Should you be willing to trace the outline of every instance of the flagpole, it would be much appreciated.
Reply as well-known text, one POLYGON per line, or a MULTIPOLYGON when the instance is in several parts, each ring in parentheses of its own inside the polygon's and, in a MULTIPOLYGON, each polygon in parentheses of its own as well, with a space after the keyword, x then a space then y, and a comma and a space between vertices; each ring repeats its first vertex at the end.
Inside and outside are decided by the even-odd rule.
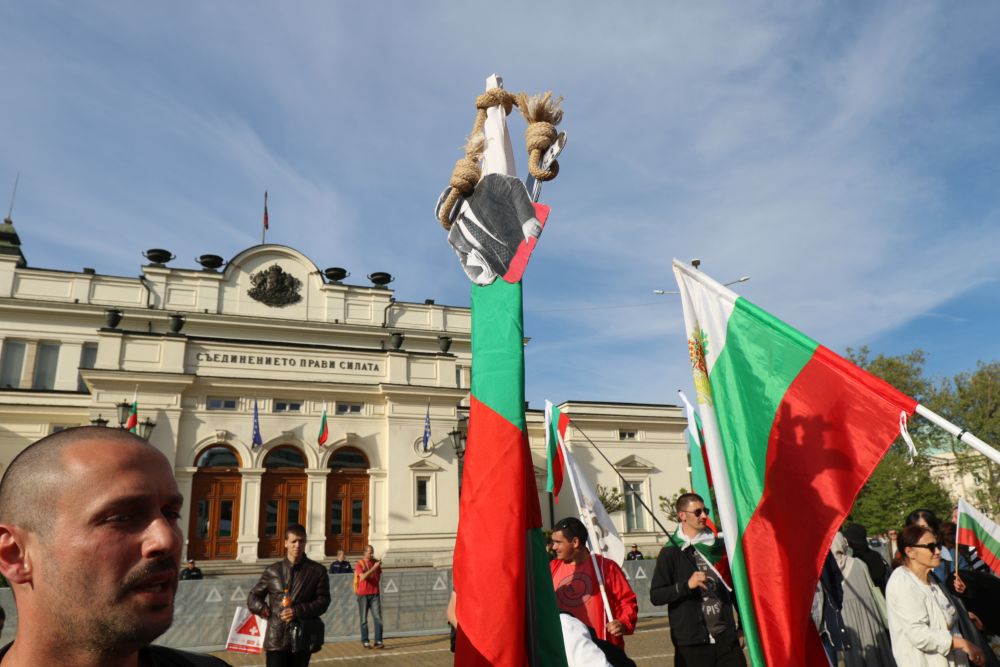
MULTIPOLYGON (((590 527, 591 523, 583 513, 576 477, 576 473, 575 456, 573 466, 567 466, 569 474, 571 486, 576 503, 580 520, 584 525, 588 533, 590 543, 593 548, 594 545, 594 536, 590 527)), ((614 619, 611 613, 610 604, 607 596, 603 574, 601 569, 598 564, 594 551, 590 548, 589 552, 592 564, 598 579, 599 587, 604 605, 605 615, 608 623, 612 622, 614 619)), ((566 445, 561 436, 556 436, 561 439, 559 443, 572 457, 572 453, 566 445)), ((603 638, 606 638, 606 627, 602 631, 603 638)))
MULTIPOLYGON (((640 496, 628 490, 627 495, 632 495, 650 515, 659 528, 664 532, 665 536, 669 541, 673 542, 672 532, 667 530, 657 518, 649 506, 647 506, 640 496)), ((569 417, 570 423, 578 430, 591 445, 611 467, 623 482, 627 482, 624 477, 620 474, 611 462, 582 429, 569 417)), ((706 558, 702 556, 707 565, 723 584, 729 592, 732 590, 712 563, 706 558)), ((574 494, 577 493, 574 486, 574 494)), ((630 487, 625 486, 626 490, 630 487)))
POLYGON ((1000 452, 966 430, 961 428, 932 411, 921 404, 917 404, 916 409, 916 413, 927 419, 930 422, 954 436, 962 442, 968 445, 994 462, 1000 465, 1000 452))
POLYGON ((267 232, 268 226, 267 197, 268 199, 267 191, 265 191, 264 196, 264 214, 262 228, 262 236, 261 245, 265 244, 266 230, 267 232))

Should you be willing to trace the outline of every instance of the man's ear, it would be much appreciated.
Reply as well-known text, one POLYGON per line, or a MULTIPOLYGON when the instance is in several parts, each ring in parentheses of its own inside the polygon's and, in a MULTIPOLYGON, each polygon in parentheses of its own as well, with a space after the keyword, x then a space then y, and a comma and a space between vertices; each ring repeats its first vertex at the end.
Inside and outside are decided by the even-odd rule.
POLYGON ((16 526, 0 525, 0 573, 12 584, 31 584, 33 574, 30 560, 27 556, 25 546, 25 532, 16 526))

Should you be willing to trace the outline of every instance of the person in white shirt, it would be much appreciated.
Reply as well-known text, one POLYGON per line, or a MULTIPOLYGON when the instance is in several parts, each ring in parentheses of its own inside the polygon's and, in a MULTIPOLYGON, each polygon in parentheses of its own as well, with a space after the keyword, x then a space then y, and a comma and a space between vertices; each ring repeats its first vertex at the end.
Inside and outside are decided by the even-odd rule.
POLYGON ((985 659, 982 649, 958 634, 958 613, 932 572, 941 562, 941 546, 934 531, 924 526, 910 525, 898 534, 898 546, 904 562, 892 573, 887 586, 887 602, 889 626, 893 655, 898 665, 909 667, 965 667, 970 663, 983 666, 985 659))

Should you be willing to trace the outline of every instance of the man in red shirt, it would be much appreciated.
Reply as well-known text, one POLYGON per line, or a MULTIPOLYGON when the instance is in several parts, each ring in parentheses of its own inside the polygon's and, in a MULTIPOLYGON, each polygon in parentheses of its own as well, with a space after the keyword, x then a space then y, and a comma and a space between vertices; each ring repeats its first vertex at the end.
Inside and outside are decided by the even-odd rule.
POLYGON ((561 610, 569 613, 595 631, 598 639, 605 639, 620 648, 624 648, 624 635, 633 633, 637 622, 638 608, 636 596, 618 564, 599 555, 594 556, 603 578, 613 621, 607 622, 601 594, 591 555, 587 547, 587 530, 578 518, 570 517, 558 522, 552 532, 552 540, 557 559, 549 562, 558 606, 561 610))
POLYGON ((374 559, 374 548, 369 544, 365 550, 363 559, 356 563, 355 570, 354 586, 358 601, 361 629, 361 640, 365 648, 370 648, 368 628, 368 611, 370 610, 375 625, 374 636, 374 648, 383 650, 384 646, 382 639, 383 632, 382 613, 380 595, 381 561, 374 559))

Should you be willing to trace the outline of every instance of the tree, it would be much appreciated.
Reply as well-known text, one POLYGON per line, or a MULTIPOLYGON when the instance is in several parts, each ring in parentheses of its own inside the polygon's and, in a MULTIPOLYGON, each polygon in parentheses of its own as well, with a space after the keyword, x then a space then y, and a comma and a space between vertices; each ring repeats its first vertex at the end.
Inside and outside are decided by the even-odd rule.
POLYGON ((597 493, 600 500, 606 511, 610 514, 624 510, 625 506, 624 498, 620 490, 614 487, 608 487, 598 484, 597 487, 597 493))
POLYGON ((884 458, 858 496, 848 520, 867 526, 869 534, 884 533, 891 529, 901 529, 906 515, 918 508, 933 510, 938 517, 945 518, 950 517, 952 502, 947 492, 931 475, 926 458, 917 457, 912 464, 907 455, 890 450, 884 458))
MULTIPOLYGON (((902 438, 897 438, 857 497, 850 516, 851 520, 863 524, 873 533, 901 528, 907 514, 918 508, 930 509, 943 518, 950 517, 953 504, 946 490, 930 474, 930 454, 947 450, 949 435, 924 420, 914 420, 908 428, 918 454, 911 463, 908 449, 902 438)), ((939 401, 939 389, 924 376, 925 354, 918 349, 904 355, 890 356, 880 354, 872 359, 870 349, 866 346, 856 350, 848 348, 846 356, 857 365, 885 381, 924 404, 933 405, 939 401)))
POLYGON ((677 500, 681 495, 691 492, 682 486, 676 493, 669 497, 663 496, 658 496, 659 506, 660 511, 662 512, 672 520, 675 518, 676 512, 675 508, 677 500))
MULTIPOLYGON (((980 363, 975 371, 957 374, 952 381, 943 383, 938 392, 933 408, 952 422, 988 443, 1000 443, 1000 362, 980 363)), ((967 499, 980 510, 992 516, 1000 515, 1000 468, 989 460, 957 439, 949 436, 947 440, 948 450, 954 455, 959 474, 970 477, 975 481, 976 487, 967 499)))

